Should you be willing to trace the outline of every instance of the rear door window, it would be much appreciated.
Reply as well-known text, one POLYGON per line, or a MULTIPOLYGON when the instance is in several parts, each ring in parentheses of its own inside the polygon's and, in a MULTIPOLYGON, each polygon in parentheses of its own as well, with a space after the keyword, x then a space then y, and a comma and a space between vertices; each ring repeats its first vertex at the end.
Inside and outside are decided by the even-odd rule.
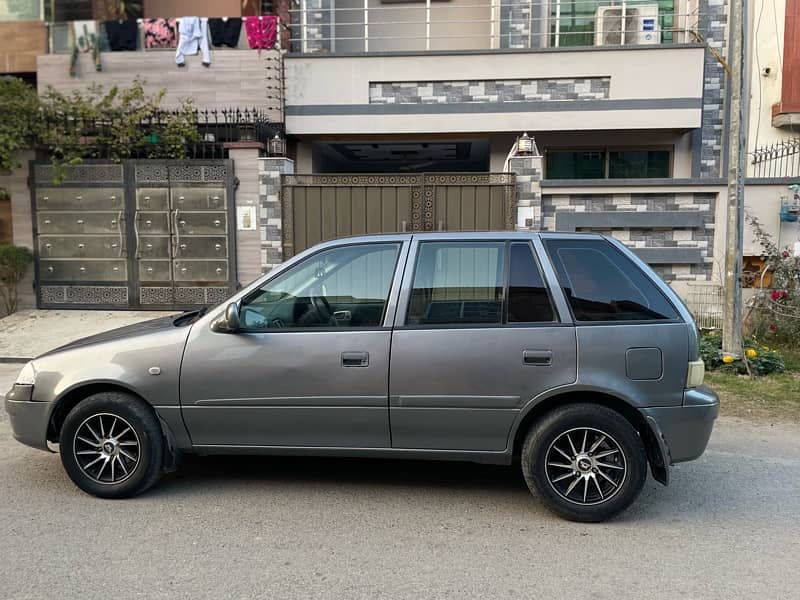
POLYGON ((501 324, 504 284, 504 266, 505 242, 460 242, 424 242, 420 244, 407 320, 407 325, 497 325, 501 324))
POLYGON ((615 321, 670 320, 679 319, 676 310, 650 279, 624 254, 604 240, 545 239, 544 243, 555 269, 576 321, 592 322, 615 321))

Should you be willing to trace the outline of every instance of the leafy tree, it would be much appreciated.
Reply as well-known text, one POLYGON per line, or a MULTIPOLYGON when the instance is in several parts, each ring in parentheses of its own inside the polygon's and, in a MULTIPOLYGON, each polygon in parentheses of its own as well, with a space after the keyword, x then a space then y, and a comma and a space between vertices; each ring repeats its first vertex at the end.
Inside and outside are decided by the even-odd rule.
POLYGON ((15 159, 15 154, 20 150, 30 147, 35 143, 40 131, 41 119, 39 100, 34 89, 19 78, 11 77, 0 77, 0 138, 0 170, 10 170, 21 165, 15 159))

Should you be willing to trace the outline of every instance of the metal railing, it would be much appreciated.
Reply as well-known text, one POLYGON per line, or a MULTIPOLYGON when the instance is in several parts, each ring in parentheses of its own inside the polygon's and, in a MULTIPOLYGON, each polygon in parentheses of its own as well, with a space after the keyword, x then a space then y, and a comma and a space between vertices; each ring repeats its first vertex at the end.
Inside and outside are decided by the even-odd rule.
POLYGON ((756 148, 750 155, 750 163, 752 167, 751 176, 759 178, 769 178, 800 177, 800 138, 792 138, 756 148))
POLYGON ((400 51, 508 49, 564 47, 653 45, 702 42, 705 17, 698 11, 679 12, 677 8, 687 6, 674 0, 673 10, 668 10, 655 0, 494 0, 453 0, 447 3, 425 0, 412 4, 393 5, 386 0, 381 5, 369 0, 347 0, 334 4, 327 0, 294 0, 291 15, 291 51, 299 53, 330 53, 400 51))
POLYGON ((695 320, 698 327, 705 330, 718 330, 722 328, 722 320, 724 301, 723 287, 713 283, 688 283, 688 293, 685 299, 687 305, 695 320))
MULTIPOLYGON (((196 159, 228 159, 228 142, 260 142, 266 149, 270 148, 270 141, 283 133, 280 125, 270 122, 267 113, 257 108, 232 108, 219 110, 213 109, 194 111, 190 119, 198 130, 193 140, 186 140, 186 157, 196 159)), ((112 120, 79 119, 71 115, 48 114, 40 119, 46 130, 53 132, 63 132, 64 140, 78 141, 83 158, 104 159, 121 158, 109 155, 110 145, 104 142, 117 134, 112 120)), ((177 113, 170 110, 162 110, 142 120, 137 143, 130 146, 126 158, 159 158, 165 155, 161 135, 167 122, 177 113)))

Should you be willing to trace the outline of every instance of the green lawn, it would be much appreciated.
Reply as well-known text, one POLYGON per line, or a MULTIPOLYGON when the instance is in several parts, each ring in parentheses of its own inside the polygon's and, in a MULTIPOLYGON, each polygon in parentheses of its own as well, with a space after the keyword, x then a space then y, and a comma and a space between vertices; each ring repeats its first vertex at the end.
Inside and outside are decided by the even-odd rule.
POLYGON ((721 396, 721 415, 750 418, 758 420, 787 420, 800 422, 800 349, 779 349, 787 366, 786 372, 754 378, 716 371, 706 373, 706 383, 721 396))

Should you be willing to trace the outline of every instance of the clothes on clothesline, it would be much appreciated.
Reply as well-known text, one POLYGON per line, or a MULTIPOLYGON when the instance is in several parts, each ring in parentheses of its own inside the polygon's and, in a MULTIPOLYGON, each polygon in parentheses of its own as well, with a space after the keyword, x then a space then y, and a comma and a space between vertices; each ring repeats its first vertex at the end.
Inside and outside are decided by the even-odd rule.
POLYGON ((230 48, 234 48, 238 47, 242 24, 242 18, 210 18, 208 21, 208 26, 211 38, 212 45, 216 47, 226 46, 230 48))
POLYGON ((76 21, 72 23, 75 47, 82 53, 87 53, 92 52, 95 48, 99 48, 97 26, 96 21, 86 20, 76 21))
POLYGON ((243 17, 245 29, 249 45, 251 49, 273 49, 277 40, 278 16, 260 16, 258 17, 243 17))
POLYGON ((98 37, 98 29, 95 21, 84 20, 82 21, 73 21, 72 26, 73 40, 72 51, 69 68, 69 74, 71 78, 77 75, 77 66, 79 54, 84 53, 91 53, 96 71, 102 71, 102 65, 100 59, 100 45, 98 37))
POLYGON ((138 27, 136 20, 110 20, 103 23, 110 51, 137 51, 138 27))
POLYGON ((163 18, 153 18, 143 20, 143 25, 145 44, 145 49, 166 48, 177 48, 177 26, 176 19, 172 18, 167 19, 163 18))
POLYGON ((196 55, 198 51, 202 53, 202 62, 204 66, 210 66, 211 60, 209 47, 208 26, 208 19, 196 17, 181 17, 179 20, 179 31, 180 37, 175 59, 178 66, 184 66, 186 55, 196 55))

